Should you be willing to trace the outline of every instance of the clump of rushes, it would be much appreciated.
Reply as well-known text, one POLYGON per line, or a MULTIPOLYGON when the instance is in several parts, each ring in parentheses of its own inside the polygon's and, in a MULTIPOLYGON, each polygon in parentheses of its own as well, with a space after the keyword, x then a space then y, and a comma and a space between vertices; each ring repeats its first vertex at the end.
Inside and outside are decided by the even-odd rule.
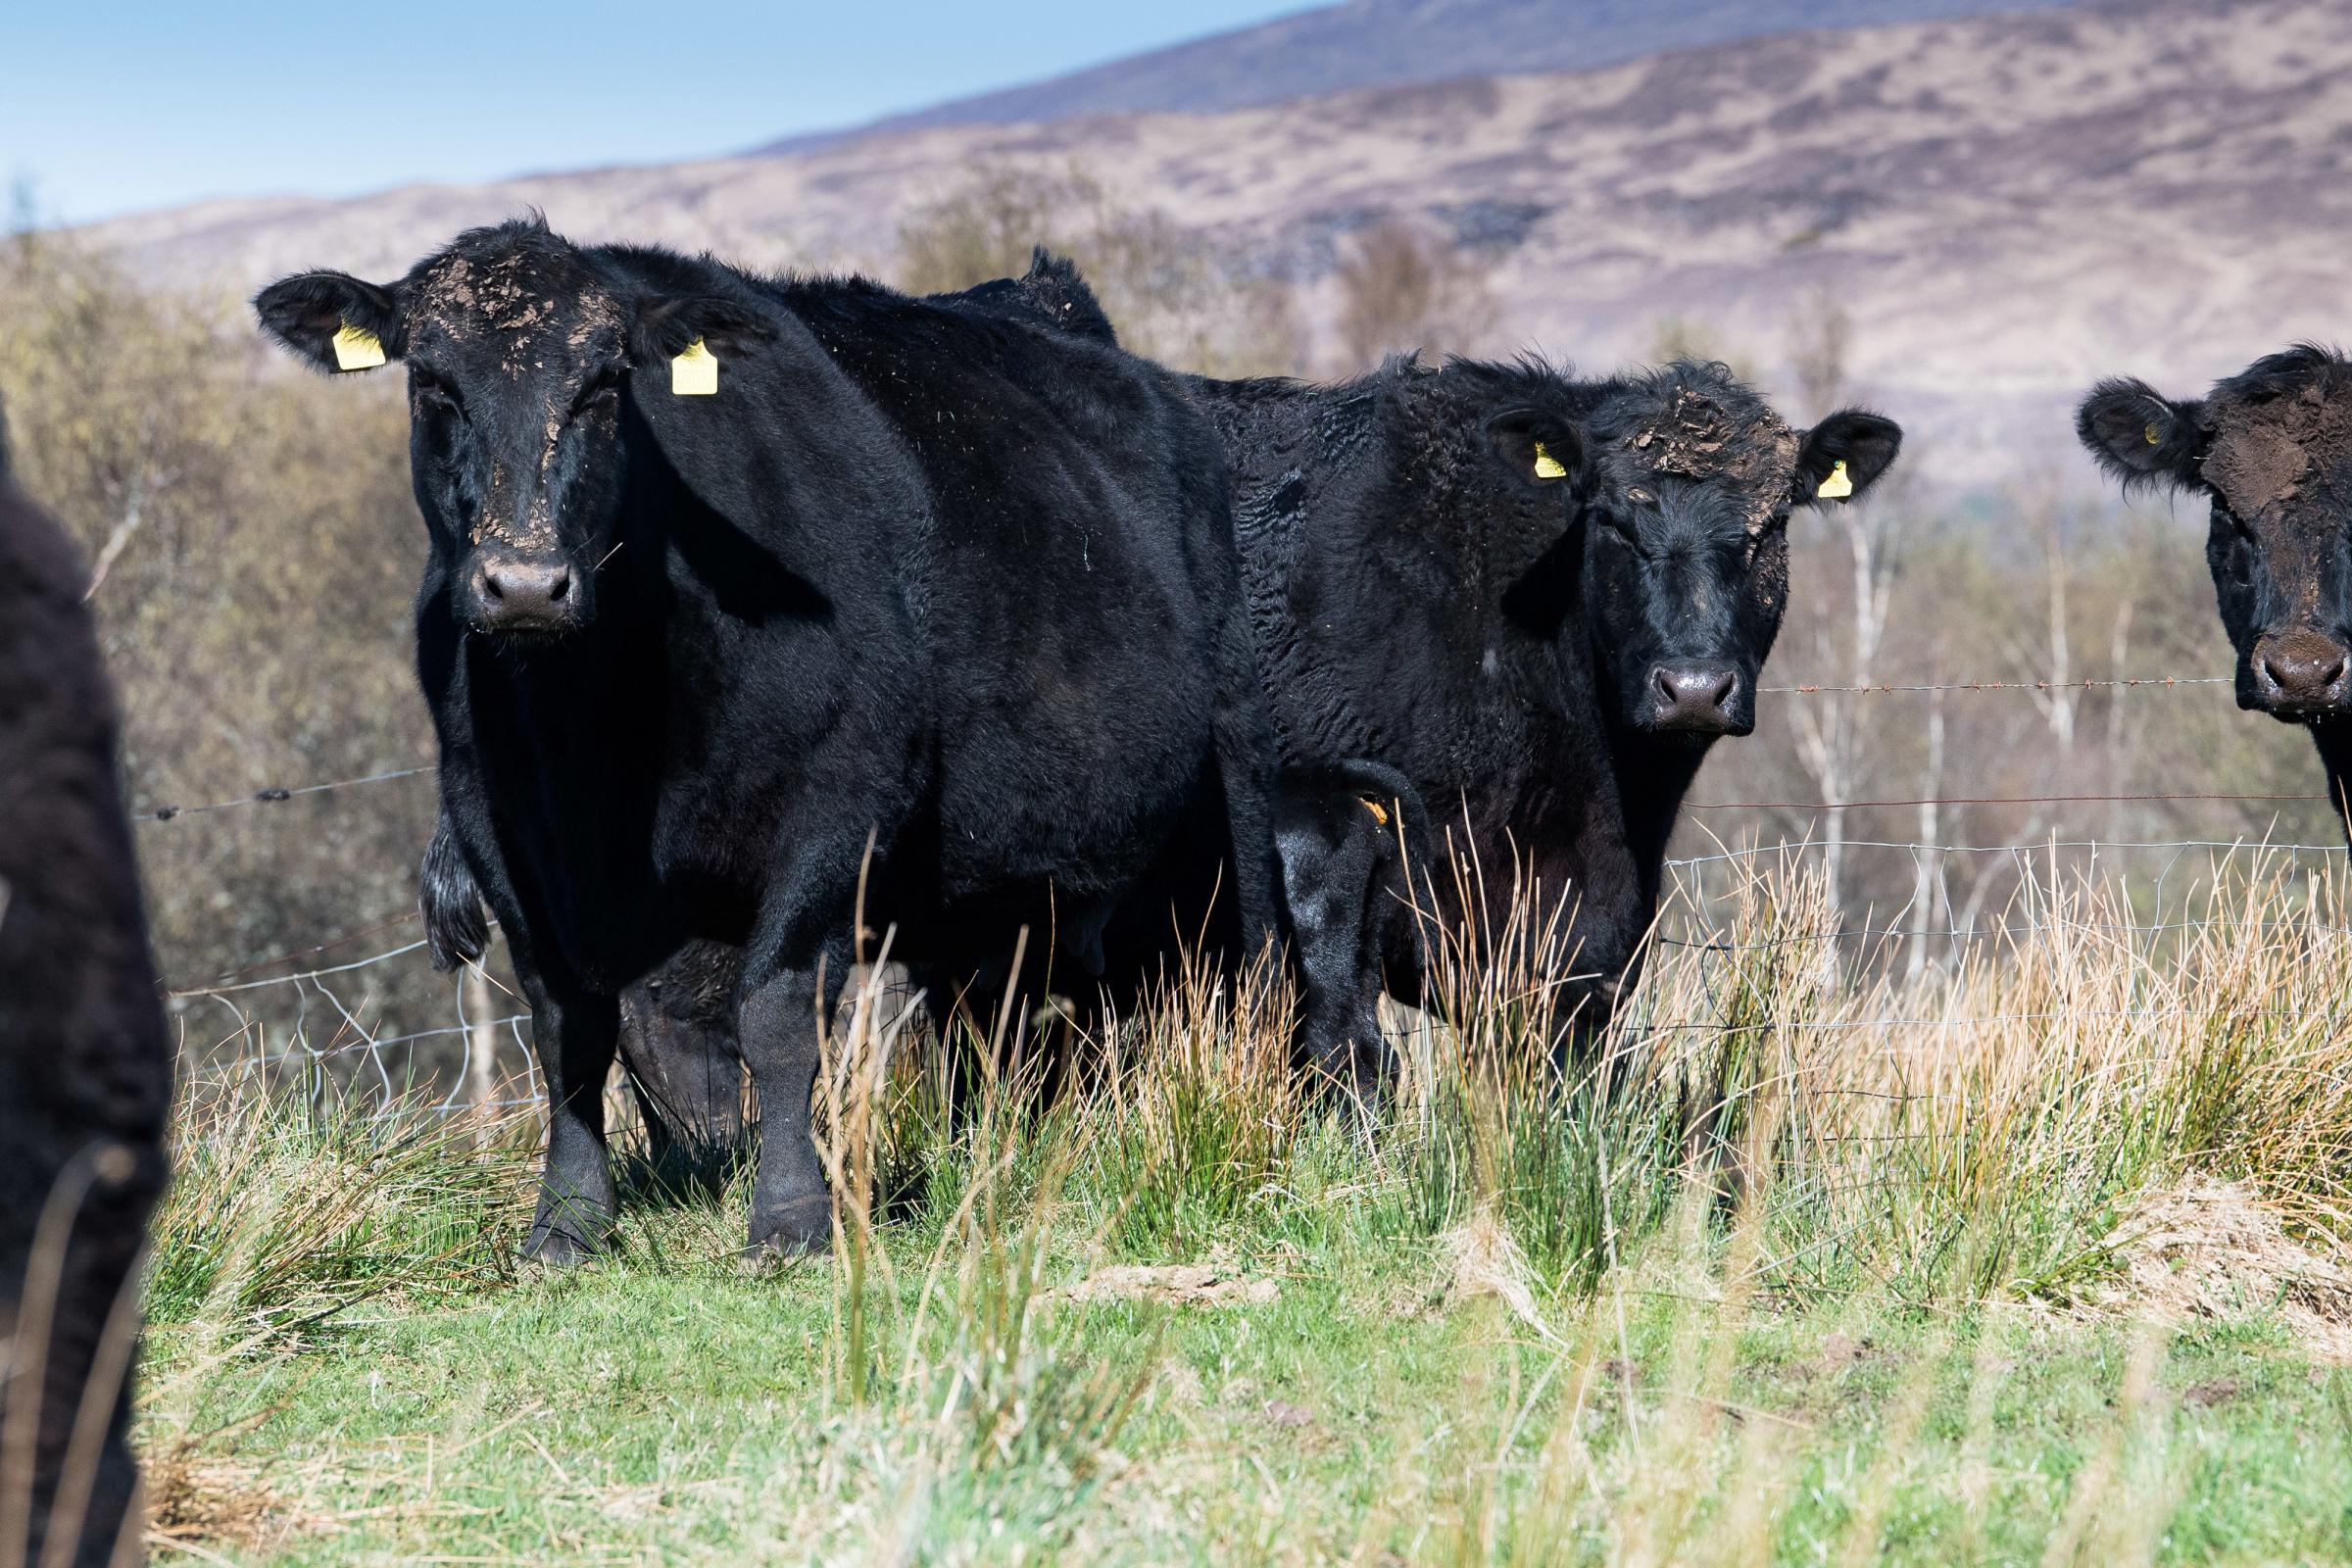
POLYGON ((483 1131, 475 1121, 452 1119, 424 1097, 310 1100, 252 1090, 184 1096, 174 1123, 175 1175, 155 1222, 147 1296, 150 1320, 162 1326, 215 1318, 272 1336, 323 1324, 356 1301, 389 1293, 432 1296, 508 1280, 531 1196, 527 1116, 483 1131))
POLYGON ((1291 997, 1268 963, 1253 964, 1232 985, 1188 961, 1136 1019, 1108 1032, 1098 1082, 1086 1106, 1089 1186, 1115 1211, 1107 1232, 1110 1244, 1124 1255, 1161 1260, 1197 1257, 1280 1200, 1291 1159, 1310 1106, 1290 1063, 1291 997))

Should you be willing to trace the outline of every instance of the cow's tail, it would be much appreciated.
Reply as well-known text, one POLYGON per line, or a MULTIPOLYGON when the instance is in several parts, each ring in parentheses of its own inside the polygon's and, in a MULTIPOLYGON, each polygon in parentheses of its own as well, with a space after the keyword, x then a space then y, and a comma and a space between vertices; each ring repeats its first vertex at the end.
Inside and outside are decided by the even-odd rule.
POLYGON ((435 969, 445 972, 480 958, 488 949, 488 924, 477 885, 443 821, 438 824, 425 852, 419 869, 418 903, 428 954, 435 969))

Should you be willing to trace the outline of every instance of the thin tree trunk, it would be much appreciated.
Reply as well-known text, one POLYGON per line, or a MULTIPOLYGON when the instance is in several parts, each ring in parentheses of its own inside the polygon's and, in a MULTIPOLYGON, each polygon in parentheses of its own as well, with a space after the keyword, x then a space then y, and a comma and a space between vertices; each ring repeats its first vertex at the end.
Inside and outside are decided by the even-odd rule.
POLYGON ((471 1112, 476 1147, 487 1144, 496 1114, 497 1078, 495 1063, 498 1033, 486 972, 478 960, 466 966, 462 985, 467 1025, 466 1097, 471 1112))

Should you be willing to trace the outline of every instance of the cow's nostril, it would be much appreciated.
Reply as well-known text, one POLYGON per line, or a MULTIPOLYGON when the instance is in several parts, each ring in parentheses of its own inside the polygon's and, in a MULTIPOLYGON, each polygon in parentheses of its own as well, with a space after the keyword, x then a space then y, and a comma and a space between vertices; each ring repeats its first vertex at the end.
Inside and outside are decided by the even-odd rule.
POLYGON ((483 579, 483 590, 487 599, 500 600, 505 597, 502 586, 494 573, 485 573, 483 579))
POLYGON ((567 570, 558 575, 550 591, 549 598, 551 603, 561 603, 567 598, 570 585, 570 576, 567 570))
POLYGON ((1716 681, 1709 695, 1709 700, 1714 707, 1721 709, 1728 707, 1737 689, 1737 674, 1727 672, 1716 681))
POLYGON ((1662 705, 1671 708, 1680 701, 1681 694, 1672 673, 1661 666, 1653 671, 1653 689, 1662 705))

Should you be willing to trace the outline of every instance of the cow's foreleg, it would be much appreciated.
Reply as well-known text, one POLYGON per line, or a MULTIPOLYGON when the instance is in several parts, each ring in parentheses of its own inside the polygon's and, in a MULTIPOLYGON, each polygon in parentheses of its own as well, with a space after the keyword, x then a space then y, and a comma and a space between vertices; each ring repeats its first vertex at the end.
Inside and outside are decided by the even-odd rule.
POLYGON ((533 1044, 546 1088, 550 1126, 538 1209, 524 1248, 524 1255, 555 1264, 571 1264, 600 1251, 615 1214, 616 1191, 606 1141, 603 1094, 614 1054, 618 1025, 618 1002, 541 975, 517 963, 533 1016, 533 1044))
POLYGON ((813 1141, 810 1095, 821 1063, 821 1048, 854 956, 847 909, 842 910, 837 937, 825 931, 832 924, 800 906, 776 923, 776 935, 759 938, 748 954, 742 984, 738 1038, 759 1100, 760 1142, 751 1205, 748 1258, 824 1251, 830 1248, 833 1214, 823 1165, 813 1141))

